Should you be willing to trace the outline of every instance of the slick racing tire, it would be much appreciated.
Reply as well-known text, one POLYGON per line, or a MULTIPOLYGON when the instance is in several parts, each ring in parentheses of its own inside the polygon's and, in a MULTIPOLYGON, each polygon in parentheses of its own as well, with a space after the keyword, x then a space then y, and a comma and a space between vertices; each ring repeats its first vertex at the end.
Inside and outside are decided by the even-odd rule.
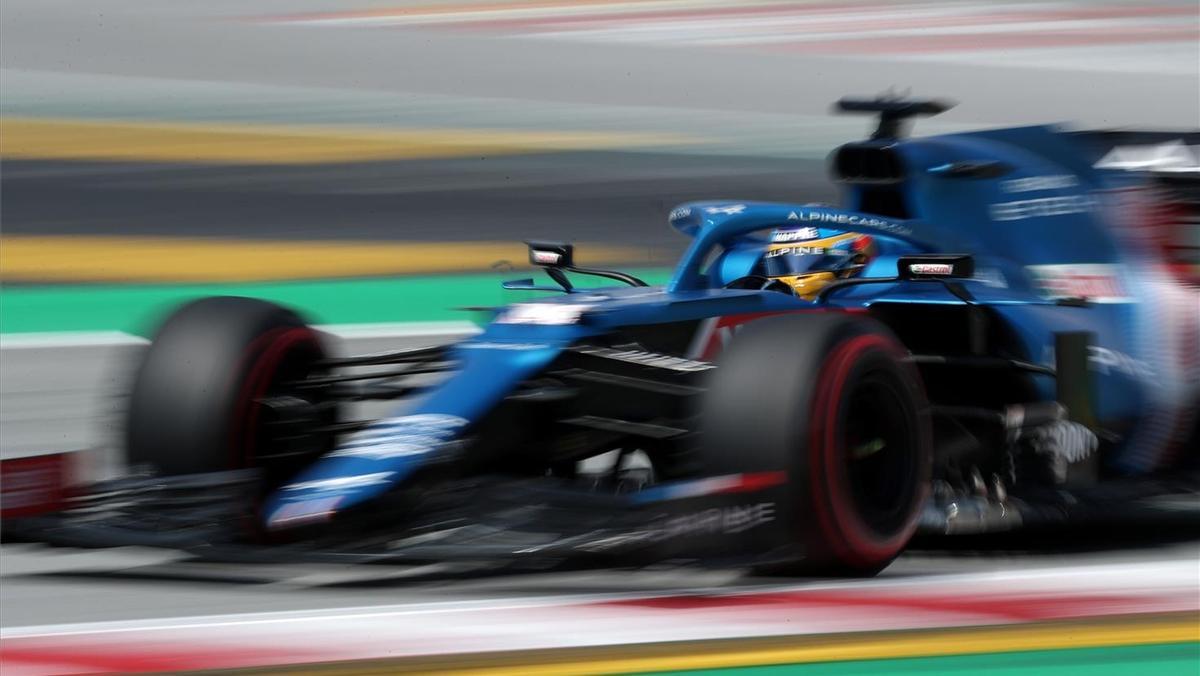
POLYGON ((261 402, 267 398, 310 397, 308 393, 286 391, 288 384, 313 374, 326 354, 317 333, 292 311, 264 301, 239 297, 210 297, 180 307, 158 330, 136 373, 125 422, 127 459, 132 467, 149 465, 161 475, 178 475, 256 467, 264 469, 264 482, 284 478, 277 475, 297 469, 298 457, 318 453, 328 440, 318 438, 302 439, 298 447, 290 436, 286 445, 281 441, 270 409, 261 402))
POLYGON ((932 447, 926 399, 917 372, 905 358, 906 350, 885 326, 873 320, 842 313, 802 314, 775 316, 747 324, 718 359, 703 406, 701 447, 706 474, 715 475, 787 471, 786 499, 775 511, 785 542, 782 549, 800 553, 794 562, 765 571, 778 574, 874 575, 902 551, 914 533, 930 482, 932 447))

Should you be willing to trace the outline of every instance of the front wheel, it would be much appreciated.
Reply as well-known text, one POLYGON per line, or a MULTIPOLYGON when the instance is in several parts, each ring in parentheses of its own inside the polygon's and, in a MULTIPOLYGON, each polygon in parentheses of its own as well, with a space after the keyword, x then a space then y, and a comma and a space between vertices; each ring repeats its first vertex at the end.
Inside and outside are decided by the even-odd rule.
POLYGON ((805 314, 771 317, 747 325, 719 358, 703 407, 702 452, 707 474, 727 474, 786 471, 788 503, 777 506, 777 515, 799 558, 776 572, 806 572, 870 575, 882 569, 901 552, 913 535, 929 484, 932 454, 927 405, 917 372, 905 358, 907 352, 887 328, 873 320, 840 313, 805 314))
POLYGON ((298 389, 296 383, 319 372, 325 352, 317 333, 293 311, 264 301, 239 297, 211 297, 181 306, 158 330, 137 371, 125 421, 127 459, 131 465, 148 465, 162 475, 179 475, 255 467, 263 470, 267 485, 285 479, 302 461, 328 448, 333 439, 327 435, 298 435, 281 424, 268 402, 282 402, 326 418, 335 415, 330 404, 319 402, 315 391, 298 389))

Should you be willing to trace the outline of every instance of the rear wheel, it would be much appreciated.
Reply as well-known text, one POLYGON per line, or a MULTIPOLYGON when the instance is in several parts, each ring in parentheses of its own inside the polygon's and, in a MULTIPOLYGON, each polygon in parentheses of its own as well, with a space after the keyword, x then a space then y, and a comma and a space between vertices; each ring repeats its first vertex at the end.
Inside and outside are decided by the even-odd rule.
POLYGON ((905 350, 886 327, 870 319, 834 313, 779 316, 748 324, 719 359, 704 406, 702 449, 707 474, 787 471, 790 505, 779 505, 778 514, 803 559, 777 572, 875 574, 899 554, 912 536, 929 485, 931 445, 926 403, 916 370, 904 360, 905 350))
POLYGON ((285 479, 308 458, 327 449, 333 440, 329 435, 300 435, 279 420, 278 410, 317 412, 332 423, 333 409, 315 400, 314 393, 297 387, 296 383, 318 371, 325 352, 316 332, 291 310, 260 300, 237 297, 212 297, 189 303, 170 316, 156 334, 139 367, 130 398, 126 422, 127 457, 131 465, 147 465, 167 476, 253 467, 263 468, 268 485, 285 479))

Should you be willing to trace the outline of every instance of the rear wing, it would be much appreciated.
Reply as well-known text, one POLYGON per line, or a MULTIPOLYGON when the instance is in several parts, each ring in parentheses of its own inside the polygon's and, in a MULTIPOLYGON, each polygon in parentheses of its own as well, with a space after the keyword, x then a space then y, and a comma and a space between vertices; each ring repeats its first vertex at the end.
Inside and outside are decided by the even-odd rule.
POLYGON ((1125 173, 1146 178, 1155 204, 1147 218, 1138 219, 1134 225, 1148 230, 1146 237, 1161 253, 1170 269, 1185 283, 1200 286, 1200 131, 1175 132, 1159 131, 1083 131, 1072 133, 1089 152, 1092 165, 1097 169, 1125 173))

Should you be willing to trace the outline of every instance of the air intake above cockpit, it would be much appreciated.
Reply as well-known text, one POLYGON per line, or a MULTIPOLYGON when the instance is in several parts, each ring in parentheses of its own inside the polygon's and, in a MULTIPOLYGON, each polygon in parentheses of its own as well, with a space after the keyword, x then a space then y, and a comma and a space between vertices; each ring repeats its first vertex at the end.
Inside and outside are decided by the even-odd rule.
POLYGON ((906 176, 904 164, 894 147, 876 142, 867 141, 846 144, 838 148, 833 154, 831 167, 835 180, 845 183, 862 184, 889 184, 903 181, 906 176))

